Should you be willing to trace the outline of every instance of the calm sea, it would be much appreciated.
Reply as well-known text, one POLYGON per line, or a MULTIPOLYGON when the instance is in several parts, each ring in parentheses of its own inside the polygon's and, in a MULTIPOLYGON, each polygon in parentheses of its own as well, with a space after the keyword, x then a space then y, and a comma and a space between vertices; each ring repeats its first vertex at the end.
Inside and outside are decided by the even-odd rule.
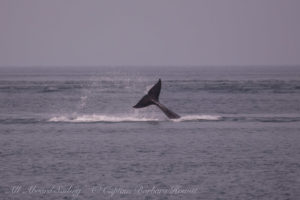
POLYGON ((186 67, 112 67, 0 67, 0 199, 28 200, 37 199, 129 199, 133 200, 144 199, 201 199, 205 200, 222 199, 230 200, 265 199, 299 199, 300 195, 300 67, 186 67), (154 105, 140 110, 132 108, 160 77, 162 80, 161 103, 180 115, 180 119, 170 120, 154 105))

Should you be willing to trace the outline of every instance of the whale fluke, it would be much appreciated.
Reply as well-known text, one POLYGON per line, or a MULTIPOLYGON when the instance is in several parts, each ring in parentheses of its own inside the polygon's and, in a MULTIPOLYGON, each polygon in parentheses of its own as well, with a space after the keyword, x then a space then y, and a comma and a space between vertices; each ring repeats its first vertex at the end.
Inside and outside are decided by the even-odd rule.
POLYGON ((180 118, 180 116, 174 112, 170 110, 165 106, 159 102, 159 96, 161 89, 161 79, 159 79, 159 80, 148 92, 135 106, 132 107, 137 108, 141 108, 146 107, 150 105, 155 105, 159 107, 166 115, 167 117, 171 119, 175 119, 180 118))

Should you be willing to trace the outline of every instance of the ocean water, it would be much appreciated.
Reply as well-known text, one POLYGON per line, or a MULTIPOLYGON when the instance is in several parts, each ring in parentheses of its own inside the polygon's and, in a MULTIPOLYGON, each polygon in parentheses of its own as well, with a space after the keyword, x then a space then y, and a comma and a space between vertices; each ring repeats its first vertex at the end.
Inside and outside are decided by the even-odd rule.
POLYGON ((144 199, 198 199, 209 200, 226 199, 230 200, 265 199, 300 199, 300 67, 294 67, 156 67, 112 67, 0 67, 0 199, 28 200, 37 199, 129 199, 133 200, 144 199), (161 102, 180 115, 180 119, 170 120, 155 106, 139 109, 132 108, 160 77, 162 79, 161 102))

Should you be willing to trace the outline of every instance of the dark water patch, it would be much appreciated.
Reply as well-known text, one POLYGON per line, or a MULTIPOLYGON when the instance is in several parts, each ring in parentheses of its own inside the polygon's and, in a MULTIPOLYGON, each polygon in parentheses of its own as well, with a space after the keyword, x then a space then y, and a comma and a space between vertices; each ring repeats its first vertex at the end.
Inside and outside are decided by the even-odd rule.
POLYGON ((92 81, 89 80, 85 81, 0 81, 0 93, 38 93, 61 92, 65 92, 75 90, 79 91, 85 89, 97 91, 117 92, 123 91, 125 89, 130 89, 130 87, 133 87, 133 81, 121 80, 114 80, 92 81))
POLYGON ((40 123, 44 121, 45 123, 46 121, 47 120, 42 120, 35 118, 9 118, 7 119, 0 119, 0 124, 31 124, 40 123))
POLYGON ((255 122, 272 123, 283 123, 294 122, 298 122, 300 121, 300 117, 288 117, 276 116, 272 117, 258 116, 253 117, 251 116, 232 116, 228 117, 223 117, 224 122, 225 121, 242 122, 255 122))
MULTIPOLYGON (((198 80, 168 80, 164 81, 163 86, 165 89, 171 92, 197 92, 204 91, 210 93, 282 93, 300 93, 300 80, 198 80)), ((47 93, 48 92, 62 92, 70 90, 79 90, 84 89, 106 91, 121 91, 125 89, 127 90, 131 88, 133 90, 137 88, 135 87, 152 84, 147 81, 143 84, 136 85, 135 79, 126 79, 122 80, 114 79, 108 80, 64 81, 0 81, 0 92, 8 93, 27 92, 47 93)))
POLYGON ((7 93, 37 93, 58 92, 62 92, 66 90, 70 90, 86 88, 89 84, 90 83, 84 82, 77 81, 79 82, 71 81, 67 81, 63 82, 59 81, 0 81, 0 92, 7 93))
POLYGON ((175 81, 167 81, 168 87, 174 92, 179 90, 182 91, 197 92, 204 91, 210 93, 233 93, 231 94, 240 93, 254 93, 252 94, 259 93, 300 93, 300 81, 296 80, 189 80, 175 81))

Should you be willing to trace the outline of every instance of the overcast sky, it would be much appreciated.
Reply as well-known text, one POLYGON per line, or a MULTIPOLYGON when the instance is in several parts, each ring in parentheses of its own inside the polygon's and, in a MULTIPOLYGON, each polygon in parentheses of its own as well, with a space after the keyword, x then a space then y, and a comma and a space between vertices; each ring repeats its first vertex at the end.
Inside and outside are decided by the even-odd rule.
POLYGON ((118 0, 0 0, 0 66, 63 65, 74 65, 78 66, 93 65, 224 65, 300 65, 300 0, 118 0))

